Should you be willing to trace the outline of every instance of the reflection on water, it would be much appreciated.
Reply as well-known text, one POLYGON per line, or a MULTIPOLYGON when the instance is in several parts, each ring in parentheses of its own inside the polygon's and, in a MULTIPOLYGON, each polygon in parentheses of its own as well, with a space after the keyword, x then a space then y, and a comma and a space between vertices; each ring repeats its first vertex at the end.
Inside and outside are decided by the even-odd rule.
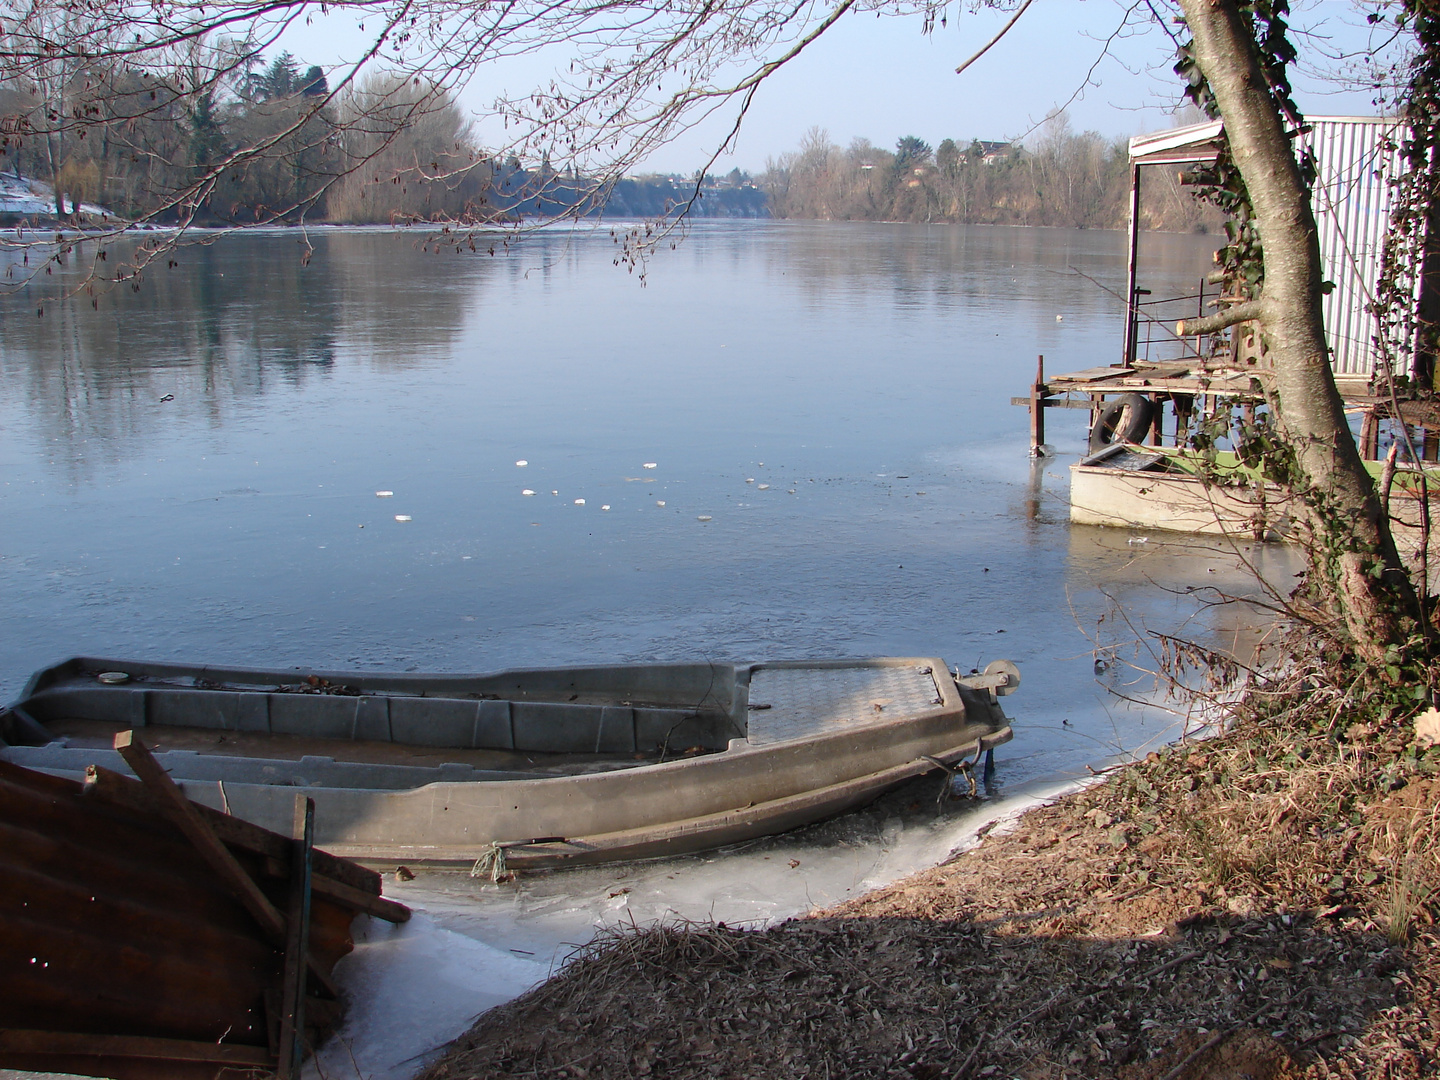
MULTIPOLYGON (((68 261, 69 272, 42 278, 22 294, 6 298, 0 323, 0 378, 37 436, 77 482, 95 479, 105 464, 137 453, 162 430, 180 421, 222 429, 235 411, 274 391, 282 394, 331 375, 341 354, 381 367, 405 366, 448 355, 462 323, 469 291, 482 286, 489 265, 475 266, 466 285, 426 279, 429 259, 416 241, 378 233, 329 234, 318 238, 319 257, 307 267, 297 240, 276 234, 234 236, 183 250, 178 267, 151 269, 137 291, 124 287, 66 298, 94 259, 93 244, 81 244, 68 261), (166 393, 176 397, 162 413, 154 407, 166 393)), ((102 266, 125 261, 125 243, 111 245, 102 266)))
MULTIPOLYGON (((1177 627, 1196 618, 1182 588, 1214 583, 1213 567, 1189 556, 1164 564, 1162 589, 1118 551, 1079 557, 1066 515, 1067 464, 1083 447, 1083 411, 1049 417, 1059 459, 1027 460, 1025 414, 1007 403, 1030 382, 1039 352, 1052 372, 1110 362, 1118 351, 1124 244, 1119 234, 1011 228, 718 223, 653 256, 644 285, 617 267, 609 234, 541 234, 507 255, 438 250, 420 233, 318 231, 308 264, 293 233, 233 236, 184 251, 176 268, 152 270, 140 290, 63 298, 87 257, 0 302, 0 566, 10 631, 0 645, 0 691, 13 696, 29 671, 71 653, 248 664, 475 671, 510 666, 682 658, 760 659, 873 654, 937 655, 968 669, 1004 655, 1022 664, 1026 686, 1007 702, 1021 722, 1001 764, 1003 783, 1073 769, 1121 744, 1159 736, 1153 716, 1126 712, 1095 683, 1088 634, 1118 588, 1137 617, 1177 627)), ((1175 236, 1146 243, 1147 281, 1187 283, 1209 256, 1205 238, 1175 236)))
MULTIPOLYGON (((1248 558, 1283 582, 1289 556, 1277 549, 1214 550, 1189 539, 1068 525, 1068 466, 1084 449, 1086 412, 1055 410, 1047 431, 1060 456, 1031 463, 1025 413, 1007 404, 1032 381, 1037 353, 1051 372, 1099 366, 1118 357, 1126 255, 1120 234, 974 227, 714 223, 652 259, 645 285, 616 267, 609 234, 542 234, 508 255, 438 253, 423 235, 320 230, 308 265, 292 232, 226 237, 150 274, 140 291, 71 297, 78 263, 0 301, 0 589, 7 611, 0 651, 0 699, 15 696, 29 672, 71 654, 244 665, 446 671, 656 659, 769 659, 877 655, 939 656, 967 670, 1004 656, 1021 665, 1023 685, 1004 701, 1016 738, 998 751, 996 781, 1008 801, 957 814, 936 815, 929 780, 842 820, 726 853, 544 877, 483 895, 463 876, 395 887, 430 913, 403 932, 382 931, 342 970, 393 1032, 409 1023, 408 1048, 355 1046, 374 1076, 409 1076, 421 1052, 459 1030, 474 1012, 522 989, 596 925, 665 915, 763 921, 844 897, 941 858, 974 827, 972 816, 1046 792, 1123 749, 1142 751, 1179 735, 1175 716, 1125 703, 1150 685, 1122 662, 1127 643, 1153 629, 1250 647, 1254 634, 1236 608, 1197 603, 1198 590, 1246 591, 1248 558)), ((1199 237, 1156 237, 1144 246, 1146 282, 1183 289, 1206 266, 1211 244, 1199 237)))

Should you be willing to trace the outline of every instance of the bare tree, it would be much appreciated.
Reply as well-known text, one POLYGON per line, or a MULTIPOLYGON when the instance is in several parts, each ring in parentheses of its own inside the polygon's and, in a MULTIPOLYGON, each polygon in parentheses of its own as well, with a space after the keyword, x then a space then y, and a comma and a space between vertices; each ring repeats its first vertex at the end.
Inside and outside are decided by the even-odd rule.
MULTIPOLYGON (((568 211, 581 214, 601 205, 616 181, 661 142, 727 107, 736 123, 765 78, 794 58, 840 17, 855 9, 936 17, 944 11, 938 0, 720 0, 689 0, 657 7, 642 0, 527 0, 495 7, 454 0, 104 0, 78 7, 65 0, 27 0, 27 7, 0 18, 0 88, 31 95, 46 104, 28 117, 23 139, 52 148, 57 178, 68 151, 105 124, 148 136, 129 148, 133 165, 149 166, 150 199, 141 216, 185 227, 225 201, 226 185, 241 176, 265 185, 270 197, 254 216, 259 221, 302 220, 343 176, 380 156, 399 131, 452 101, 454 93, 479 69, 564 44, 573 57, 565 71, 531 93, 497 100, 487 114, 508 134, 472 161, 450 161, 447 169, 488 169, 495 161, 565 163, 568 211), (322 11, 331 18, 348 15, 371 35, 371 44, 355 61, 323 75, 324 93, 279 94, 253 79, 255 57, 283 42, 286 29, 322 11), (377 69, 413 91, 402 104, 393 94, 358 93, 360 75, 377 69), (231 122, 229 143, 204 136, 210 119, 242 104, 245 123, 231 122), (345 145, 368 147, 365 155, 331 153, 345 145), (87 92, 83 107, 72 98, 78 79, 87 92), (161 133, 167 123, 186 135, 167 141, 161 133), (353 107, 360 100, 374 104, 374 114, 353 107)), ((557 186, 561 170, 536 168, 531 182, 557 186)))

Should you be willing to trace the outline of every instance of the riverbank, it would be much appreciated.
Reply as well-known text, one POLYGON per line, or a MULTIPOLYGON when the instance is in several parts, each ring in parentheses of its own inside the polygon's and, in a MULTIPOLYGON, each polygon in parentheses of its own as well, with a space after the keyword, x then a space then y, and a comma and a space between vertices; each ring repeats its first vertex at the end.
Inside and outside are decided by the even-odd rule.
POLYGON ((951 862, 835 908, 756 932, 715 925, 676 925, 603 936, 550 982, 486 1016, 423 1076, 428 1080, 517 1075, 608 1077, 1120 1077, 1129 1080, 1235 1077, 1421 1077, 1440 1070, 1440 976, 1435 923, 1440 874, 1436 840, 1440 750, 1413 747, 1408 724, 1354 726, 1340 738, 1248 724, 1210 743, 1179 747, 1108 775, 1102 783, 1034 811, 951 862))

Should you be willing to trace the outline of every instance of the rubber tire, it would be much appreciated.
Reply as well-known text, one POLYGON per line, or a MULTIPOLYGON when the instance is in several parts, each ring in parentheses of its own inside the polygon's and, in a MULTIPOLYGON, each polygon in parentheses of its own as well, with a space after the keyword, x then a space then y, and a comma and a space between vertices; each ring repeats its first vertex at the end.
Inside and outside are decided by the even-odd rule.
POLYGON ((1092 454, 1118 442, 1141 444, 1150 432, 1154 415, 1154 406, 1146 396, 1138 393, 1128 393, 1105 403, 1098 415, 1089 434, 1089 449, 1092 454), (1124 426, 1120 426, 1121 416, 1129 410, 1124 426))

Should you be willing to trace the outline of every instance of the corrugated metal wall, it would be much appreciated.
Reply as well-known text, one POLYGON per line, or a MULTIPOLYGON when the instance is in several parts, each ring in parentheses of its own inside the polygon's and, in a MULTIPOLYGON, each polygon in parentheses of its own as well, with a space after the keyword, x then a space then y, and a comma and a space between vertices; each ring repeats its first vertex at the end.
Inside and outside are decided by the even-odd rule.
MULTIPOLYGON (((1398 141, 1397 122, 1375 118, 1306 118, 1311 129, 1307 139, 1316 156, 1318 174, 1314 194, 1314 206, 1325 276, 1337 286, 1324 300, 1324 320, 1333 355, 1332 366, 1337 374, 1366 376, 1374 372, 1376 321, 1367 309, 1378 277, 1383 244, 1389 225, 1390 194, 1389 179, 1398 167, 1398 154, 1386 144, 1398 141)), ((1409 369, 1409 357, 1396 366, 1403 372, 1409 369)))

